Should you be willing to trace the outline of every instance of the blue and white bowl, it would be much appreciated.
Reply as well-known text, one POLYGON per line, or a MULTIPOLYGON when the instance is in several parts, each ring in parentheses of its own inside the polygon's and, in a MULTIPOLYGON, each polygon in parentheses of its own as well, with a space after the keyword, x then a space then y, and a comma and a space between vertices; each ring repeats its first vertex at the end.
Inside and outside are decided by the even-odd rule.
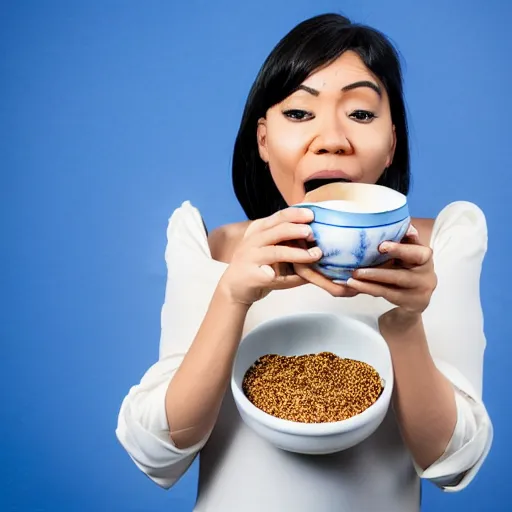
POLYGON ((380 252, 378 247, 385 241, 400 242, 410 226, 410 215, 406 196, 392 189, 378 185, 354 183, 333 183, 312 191, 305 197, 307 201, 293 206, 307 208, 313 211, 314 219, 310 224, 314 234, 316 245, 322 249, 323 257, 312 267, 317 271, 333 281, 342 283, 347 281, 355 269, 380 265, 389 260, 389 256, 380 252), (334 196, 340 199, 333 199, 333 185, 335 192, 334 196), (327 196, 329 200, 317 200, 327 196), (310 202, 311 197, 316 200, 310 202))

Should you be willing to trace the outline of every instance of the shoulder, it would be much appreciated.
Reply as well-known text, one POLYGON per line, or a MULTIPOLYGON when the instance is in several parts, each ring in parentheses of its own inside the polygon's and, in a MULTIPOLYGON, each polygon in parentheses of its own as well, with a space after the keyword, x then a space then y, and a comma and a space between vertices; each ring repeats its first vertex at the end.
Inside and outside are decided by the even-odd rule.
POLYGON ((433 245, 440 240, 448 236, 458 238, 462 236, 473 239, 479 245, 486 245, 487 239, 487 226, 485 214, 476 204, 468 201, 456 201, 450 203, 441 210, 435 218, 412 218, 412 224, 419 230, 420 241, 425 245, 433 245))
POLYGON ((237 246, 243 237, 251 221, 244 221, 242 222, 231 223, 216 228, 208 234, 208 243, 212 257, 217 260, 222 262, 229 263, 234 252, 237 246))
POLYGON ((447 238, 464 238, 472 241, 472 243, 479 245, 486 244, 488 234, 486 217, 482 209, 472 202, 466 201, 457 201, 449 204, 443 208, 436 218, 434 223, 432 236, 434 242, 447 238))
POLYGON ((428 237, 430 246, 438 252, 443 251, 451 247, 460 252, 469 251, 479 253, 485 253, 487 249, 487 223, 485 215, 481 208, 469 201, 455 201, 445 206, 434 219, 413 219, 413 223, 420 232, 420 239, 423 230, 423 237, 428 237))

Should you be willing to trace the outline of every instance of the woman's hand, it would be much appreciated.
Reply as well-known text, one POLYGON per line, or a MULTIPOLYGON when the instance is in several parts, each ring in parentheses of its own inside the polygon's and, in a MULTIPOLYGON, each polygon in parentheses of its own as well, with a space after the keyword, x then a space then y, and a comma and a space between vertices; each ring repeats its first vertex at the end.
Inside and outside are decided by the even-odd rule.
POLYGON ((401 313, 405 313, 409 315, 417 315, 422 313, 427 307, 437 283, 437 277, 434 268, 431 248, 420 244, 416 229, 412 225, 402 243, 383 242, 380 247, 381 252, 386 252, 393 259, 393 263, 387 268, 368 268, 355 270, 352 278, 348 280, 347 286, 355 291, 377 297, 382 297, 398 307, 401 313))
POLYGON ((227 291, 231 300, 248 306, 266 296, 271 290, 292 288, 307 283, 297 274, 282 275, 277 271, 281 264, 310 264, 320 259, 322 255, 321 250, 316 247, 310 249, 287 245, 297 241, 313 240, 313 233, 308 223, 312 221, 314 216, 311 210, 291 207, 277 212, 269 217, 257 220, 251 223, 234 253, 230 263, 219 284, 222 289, 227 291))

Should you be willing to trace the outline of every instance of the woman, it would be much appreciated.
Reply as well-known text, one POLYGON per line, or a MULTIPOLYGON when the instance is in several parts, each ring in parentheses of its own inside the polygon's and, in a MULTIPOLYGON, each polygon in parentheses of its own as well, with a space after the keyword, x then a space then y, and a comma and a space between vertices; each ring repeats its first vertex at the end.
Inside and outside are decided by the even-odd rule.
POLYGON ((381 184, 407 194, 409 185, 409 153, 400 68, 395 51, 383 35, 371 28, 354 25, 340 15, 322 15, 301 23, 278 44, 264 64, 250 92, 234 149, 233 178, 236 195, 250 220, 217 228, 207 236, 199 211, 187 202, 175 211, 169 222, 167 251, 168 279, 163 309, 160 358, 123 400, 116 435, 138 467, 159 485, 168 489, 181 477, 201 450, 199 489, 196 512, 369 511, 409 512, 420 508, 420 478, 427 479, 448 492, 466 488, 485 459, 492 441, 492 426, 482 401, 482 366, 485 341, 478 283, 487 242, 486 220, 479 208, 468 202, 451 203, 433 220, 415 218, 406 244, 385 243, 380 247, 396 260, 392 267, 358 270, 346 285, 334 284, 310 269, 309 264, 321 257, 318 247, 308 251, 304 243, 287 243, 311 239, 311 211, 289 207, 303 200, 307 182, 320 177, 381 184), (388 416, 375 434, 355 448, 333 455, 312 457, 288 453, 267 444, 241 422, 228 387, 231 367, 240 338, 263 320, 300 311, 326 311, 341 314, 363 314, 376 320, 390 348, 396 376, 396 392, 388 416))

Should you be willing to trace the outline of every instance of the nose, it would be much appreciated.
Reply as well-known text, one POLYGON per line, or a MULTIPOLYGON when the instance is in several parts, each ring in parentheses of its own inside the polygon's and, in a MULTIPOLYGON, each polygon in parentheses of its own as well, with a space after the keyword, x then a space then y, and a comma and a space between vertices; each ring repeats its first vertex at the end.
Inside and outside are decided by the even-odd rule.
POLYGON ((339 121, 333 119, 324 121, 310 147, 310 150, 316 154, 339 154, 337 155, 351 154, 353 149, 339 121))

